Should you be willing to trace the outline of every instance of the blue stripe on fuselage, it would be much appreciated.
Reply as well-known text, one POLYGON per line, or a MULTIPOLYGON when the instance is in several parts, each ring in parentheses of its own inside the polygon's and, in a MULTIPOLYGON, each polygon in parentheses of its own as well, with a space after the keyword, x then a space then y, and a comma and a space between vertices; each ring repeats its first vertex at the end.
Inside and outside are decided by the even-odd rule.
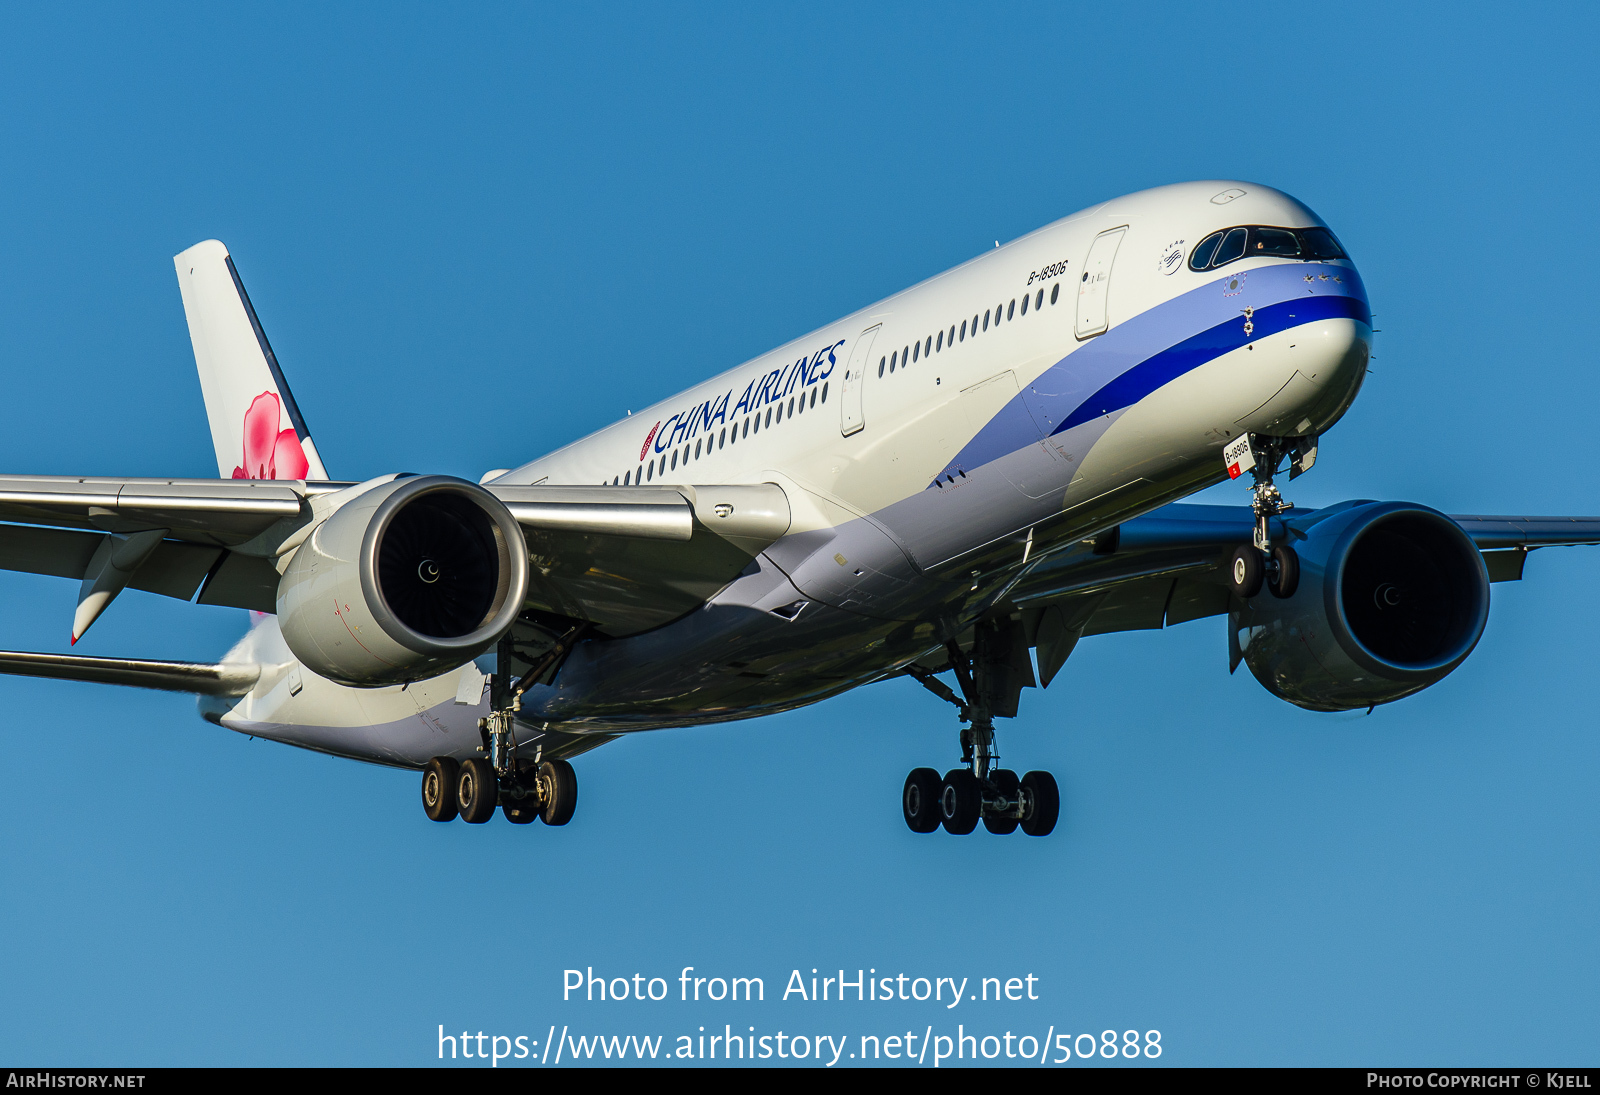
POLYGON ((956 456, 939 476, 977 468, 1038 440, 1085 421, 1127 407, 1178 376, 1261 337, 1320 319, 1346 317, 1371 324, 1364 287, 1354 269, 1319 263, 1282 263, 1226 275, 1136 315, 1080 346, 1041 374, 1001 411, 956 456), (1252 336, 1243 335, 1244 307, 1254 308, 1252 336))
POLYGON ((1252 334, 1244 333, 1245 317, 1241 315, 1172 346, 1131 368, 1094 393, 1051 432, 1058 433, 1099 416, 1130 406, 1174 379, 1214 359, 1257 340, 1303 324, 1331 318, 1351 318, 1370 325, 1370 316, 1366 303, 1356 298, 1331 296, 1301 300, 1292 300, 1254 310, 1252 334))

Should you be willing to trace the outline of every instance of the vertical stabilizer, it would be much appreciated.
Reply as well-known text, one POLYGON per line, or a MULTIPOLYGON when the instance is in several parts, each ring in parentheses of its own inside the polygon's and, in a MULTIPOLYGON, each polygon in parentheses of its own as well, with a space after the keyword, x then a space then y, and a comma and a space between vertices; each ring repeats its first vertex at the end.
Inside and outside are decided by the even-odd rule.
POLYGON ((174 260, 220 473, 223 478, 325 480, 329 478, 225 245, 210 239, 181 252, 174 260))

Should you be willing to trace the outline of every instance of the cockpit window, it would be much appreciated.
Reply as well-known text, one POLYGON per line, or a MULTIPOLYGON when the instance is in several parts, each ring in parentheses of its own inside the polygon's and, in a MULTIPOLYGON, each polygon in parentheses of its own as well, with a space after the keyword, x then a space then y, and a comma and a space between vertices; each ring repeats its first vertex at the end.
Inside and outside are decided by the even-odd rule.
POLYGON ((1262 255, 1297 257, 1300 251, 1299 244, 1294 232, 1287 230, 1264 227, 1251 230, 1253 237, 1247 250, 1251 256, 1262 255))
POLYGON ((1235 261, 1245 254, 1246 246, 1247 228, 1236 228, 1227 232, 1219 245, 1212 263, 1213 267, 1220 266, 1235 261))
POLYGON ((1302 257, 1310 259, 1345 259, 1349 257, 1332 233, 1327 228, 1307 228, 1298 231, 1302 247, 1302 257))
POLYGON ((1305 261, 1348 258, 1331 231, 1321 227, 1300 229, 1260 226, 1242 226, 1216 232, 1203 239, 1192 252, 1189 264, 1191 269, 1201 271, 1220 267, 1244 257, 1265 256, 1296 258, 1305 261))

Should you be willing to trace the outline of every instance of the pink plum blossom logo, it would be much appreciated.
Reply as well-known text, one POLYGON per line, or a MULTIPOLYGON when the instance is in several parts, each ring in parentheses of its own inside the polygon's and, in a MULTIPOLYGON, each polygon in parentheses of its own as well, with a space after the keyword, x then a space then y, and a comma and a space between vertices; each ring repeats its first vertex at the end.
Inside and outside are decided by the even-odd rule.
POLYGON ((231 479, 303 479, 309 469, 309 462, 293 428, 278 430, 281 403, 277 393, 263 392, 254 399, 243 418, 243 466, 234 468, 231 479))

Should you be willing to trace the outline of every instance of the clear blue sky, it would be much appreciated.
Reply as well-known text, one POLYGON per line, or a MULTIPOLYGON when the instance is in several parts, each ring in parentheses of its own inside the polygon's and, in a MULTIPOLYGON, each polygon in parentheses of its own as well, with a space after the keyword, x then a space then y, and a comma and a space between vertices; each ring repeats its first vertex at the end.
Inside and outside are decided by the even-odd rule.
MULTIPOLYGON (((208 236, 229 244, 333 475, 354 479, 403 469, 468 475, 521 461, 992 246, 1101 199, 1174 180, 1232 176, 1287 189, 1326 217, 1360 264, 1381 329, 1371 380, 1311 474, 1286 492, 1302 506, 1360 497, 1417 500, 1451 512, 1600 513, 1594 313, 1597 157, 1590 6, 1236 5, 823 6, 765 15, 747 7, 13 6, 0 17, 0 464, 7 472, 211 476, 215 469, 170 256, 208 236)), ((1497 586, 1487 636, 1464 667, 1434 689, 1365 717, 1312 715, 1272 699, 1246 672, 1230 678, 1220 620, 1085 641, 1055 683, 1000 732, 1008 761, 1057 773, 1066 803, 1053 838, 913 836, 896 799, 908 768, 954 761, 953 714, 911 683, 882 684, 779 719, 626 739, 580 759, 581 807, 566 830, 428 823, 412 776, 252 741, 200 722, 186 697, 0 678, 8 778, 0 813, 0 1063, 427 1063, 438 1029, 507 1034, 716 1031, 886 1033, 963 1020, 971 1033, 1161 1029, 1166 1063, 1594 1063, 1600 995, 1600 751, 1593 698, 1600 550, 1539 552, 1524 583, 1497 586), (1040 1000, 937 1013, 925 1005, 563 1005, 562 968, 674 977, 687 964, 708 975, 762 975, 774 997, 793 968, 1039 978, 1040 1000)), ((127 593, 81 644, 89 653, 212 659, 242 630, 245 614, 127 593)), ((0 573, 0 647, 64 650, 76 592, 67 581, 0 573)))

